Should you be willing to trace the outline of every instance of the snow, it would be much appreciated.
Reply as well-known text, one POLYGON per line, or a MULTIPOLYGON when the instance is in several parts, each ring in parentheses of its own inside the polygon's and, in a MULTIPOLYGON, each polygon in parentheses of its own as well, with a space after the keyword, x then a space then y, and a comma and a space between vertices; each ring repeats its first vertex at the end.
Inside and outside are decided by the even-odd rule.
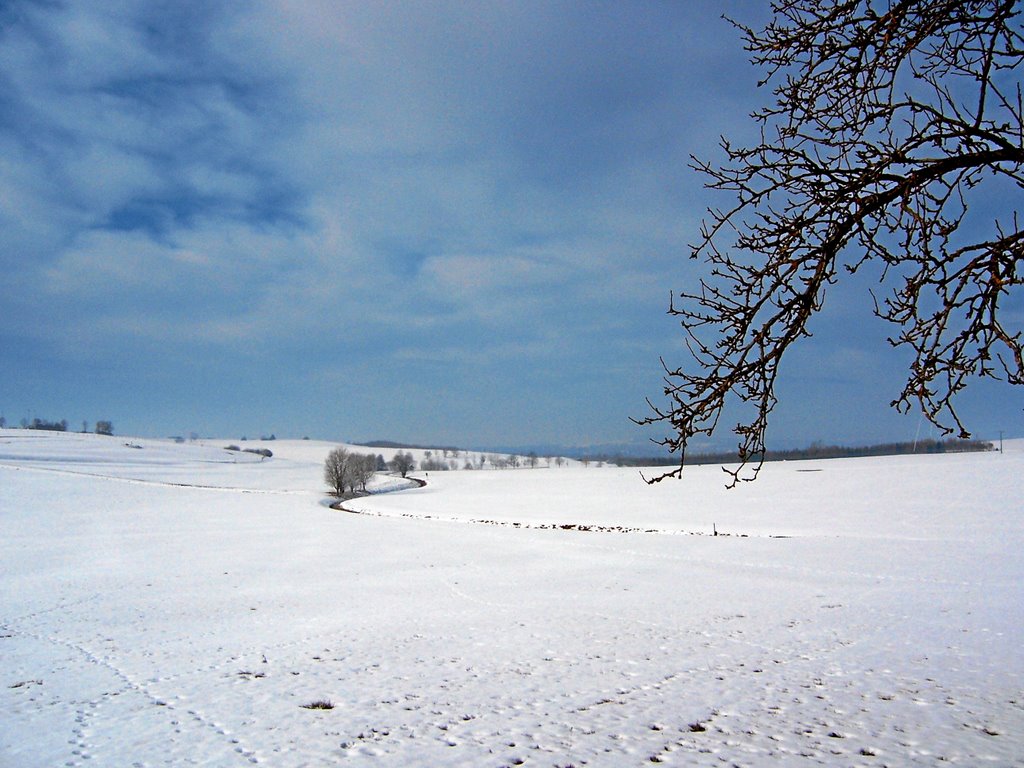
POLYGON ((333 444, 284 440, 238 445, 271 448, 272 459, 223 450, 229 440, 193 443, 0 429, 0 765, 543 766, 718 765, 1020 765, 1024 751, 1024 519, 1024 444, 1008 440, 1005 452, 767 464, 760 481, 726 492, 719 467, 688 467, 683 480, 645 486, 635 469, 579 467, 430 473, 425 488, 350 500, 345 513, 328 508, 321 463, 333 444), (328 700, 331 710, 302 706, 328 700))

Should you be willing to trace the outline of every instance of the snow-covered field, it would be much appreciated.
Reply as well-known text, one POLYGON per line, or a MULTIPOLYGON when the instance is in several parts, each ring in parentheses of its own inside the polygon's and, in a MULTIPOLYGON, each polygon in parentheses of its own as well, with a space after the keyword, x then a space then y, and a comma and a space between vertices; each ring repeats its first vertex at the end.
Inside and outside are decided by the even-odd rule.
POLYGON ((193 444, 0 429, 0 765, 537 766, 742 765, 1024 765, 1024 444, 1010 443, 999 453, 768 464, 759 482, 727 492, 717 467, 693 467, 681 481, 645 486, 634 469, 578 468, 430 473, 428 487, 347 501, 354 514, 329 509, 321 476, 328 443, 275 440, 272 459, 222 450, 228 441, 193 444))

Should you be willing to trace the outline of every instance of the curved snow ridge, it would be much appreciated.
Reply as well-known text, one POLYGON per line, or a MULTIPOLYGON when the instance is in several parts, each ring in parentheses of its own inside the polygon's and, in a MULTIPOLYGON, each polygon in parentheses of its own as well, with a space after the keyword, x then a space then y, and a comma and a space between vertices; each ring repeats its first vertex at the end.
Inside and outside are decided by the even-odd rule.
MULTIPOLYGON (((715 528, 709 531, 585 523, 532 522, 517 520, 504 520, 411 513, 392 513, 355 509, 344 505, 355 499, 345 499, 329 504, 330 508, 351 514, 374 517, 397 519, 408 519, 492 526, 528 530, 544 530, 592 533, 621 534, 644 534, 674 536, 698 536, 732 538, 753 538, 784 539, 795 538, 790 535, 756 534, 718 532, 715 528)), ((398 488, 391 488, 366 495, 375 495, 413 489, 409 486, 398 488)), ((427 481, 417 478, 407 478, 417 484, 416 489, 427 486, 427 481)))
POLYGON ((365 491, 358 492, 354 495, 346 495, 340 499, 333 497, 321 500, 321 505, 326 506, 334 510, 347 512, 353 514, 365 514, 365 513, 345 508, 345 503, 356 499, 382 495, 424 487, 427 481, 415 478, 397 478, 391 477, 392 482, 379 483, 365 491))

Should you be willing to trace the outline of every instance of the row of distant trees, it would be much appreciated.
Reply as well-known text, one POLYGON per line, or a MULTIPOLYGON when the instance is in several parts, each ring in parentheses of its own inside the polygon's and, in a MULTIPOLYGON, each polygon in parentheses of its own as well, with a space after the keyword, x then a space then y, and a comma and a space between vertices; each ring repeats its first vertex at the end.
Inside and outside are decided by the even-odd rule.
POLYGON ((429 446, 379 440, 356 444, 364 447, 396 449, 414 449, 424 451, 417 467, 421 471, 434 471, 483 469, 487 466, 497 469, 527 467, 534 468, 543 465, 548 467, 565 465, 568 461, 562 456, 538 455, 534 450, 524 454, 477 453, 455 447, 429 446))
MULTIPOLYGON (((542 459, 549 468, 553 461, 558 468, 565 464, 565 460, 562 456, 552 457, 540 457, 536 452, 532 451, 523 456, 517 454, 499 455, 488 455, 487 460, 493 469, 501 469, 525 467, 532 468, 538 467, 542 459)), ((481 455, 480 468, 482 468, 484 460, 481 455)))
MULTIPOLYGON (((404 477, 417 468, 417 463, 410 451, 398 451, 389 463, 385 461, 381 455, 355 453, 341 446, 332 450, 325 459, 324 480, 336 496, 366 491, 366 485, 375 472, 391 471, 404 477)), ((428 458, 421 465, 421 469, 428 471, 433 468, 448 469, 448 465, 439 461, 435 465, 432 459, 428 458)))
MULTIPOLYGON (((470 470, 475 469, 482 469, 487 465, 495 469, 514 469, 522 467, 536 468, 543 462, 549 467, 553 464, 560 467, 567 463, 563 457, 540 457, 536 452, 531 452, 525 455, 513 454, 479 454, 474 461, 467 450, 462 469, 470 470)), ((453 458, 449 459, 434 455, 428 449, 418 467, 423 471, 441 471, 458 469, 459 465, 457 460, 458 454, 454 454, 453 458)))
MULTIPOLYGON (((817 441, 806 447, 797 449, 766 451, 763 457, 756 457, 759 462, 890 456, 916 454, 979 452, 995 450, 995 446, 989 441, 950 439, 942 440, 928 439, 857 446, 828 445, 817 441)), ((579 460, 585 465, 594 461, 601 467, 605 462, 616 466, 645 467, 664 466, 678 464, 678 459, 670 456, 621 456, 595 455, 583 457, 579 460)), ((728 464, 737 462, 735 452, 700 452, 685 456, 688 465, 716 464, 728 464)))
POLYGON ((335 494, 341 496, 347 493, 365 492, 367 484, 375 472, 385 472, 390 470, 405 477, 416 468, 416 462, 410 452, 397 452, 390 462, 386 462, 381 454, 364 454, 352 452, 341 446, 332 450, 325 460, 324 475, 325 481, 335 494))
MULTIPOLYGON (((23 417, 20 422, 20 428, 25 429, 64 432, 68 431, 69 423, 65 418, 59 421, 50 421, 36 417, 31 420, 23 417)), ((95 433, 109 436, 113 434, 113 423, 108 420, 98 420, 95 424, 95 433)), ((6 418, 0 414, 0 428, 7 428, 6 418)), ((81 432, 85 433, 89 431, 87 421, 83 421, 81 432)))
MULTIPOLYGON (((399 450, 388 463, 379 455, 355 453, 339 446, 332 450, 325 460, 324 479, 335 495, 340 496, 366 490, 366 484, 375 472, 391 471, 404 477, 416 469, 425 472, 458 469, 458 450, 452 449, 436 452, 427 449, 418 464, 411 452, 399 450), (452 458, 447 457, 450 450, 452 458)), ((515 454, 504 455, 480 454, 475 465, 466 451, 464 469, 484 468, 485 462, 498 469, 538 466, 541 459, 533 452, 522 458, 515 454)), ((558 457, 554 459, 559 467, 565 463, 565 459, 558 457)), ((548 458, 546 463, 550 466, 552 459, 548 458)))

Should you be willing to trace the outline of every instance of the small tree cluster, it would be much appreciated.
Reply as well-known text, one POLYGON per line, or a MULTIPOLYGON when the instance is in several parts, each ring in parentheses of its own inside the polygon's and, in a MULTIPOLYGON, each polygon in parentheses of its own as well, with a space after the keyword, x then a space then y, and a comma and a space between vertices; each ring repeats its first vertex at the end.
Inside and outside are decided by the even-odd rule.
POLYGON ((351 453, 347 449, 339 447, 330 452, 325 461, 324 477, 327 484, 338 497, 347 491, 354 494, 357 490, 365 491, 367 482, 371 479, 377 467, 377 457, 371 454, 363 454, 351 453))
POLYGON ((416 463, 411 453, 407 452, 397 452, 389 464, 393 472, 399 473, 404 479, 409 472, 415 469, 416 463))
MULTIPOLYGON (((447 471, 451 469, 457 469, 459 464, 453 459, 448 459, 449 450, 444 448, 443 453, 444 458, 429 450, 425 452, 424 457, 419 464, 420 471, 447 471)), ((452 451, 452 455, 457 455, 457 451, 452 451)))
POLYGON ((24 418, 21 421, 21 428, 26 429, 48 431, 67 431, 68 423, 66 419, 59 421, 50 421, 36 417, 30 421, 24 418))

